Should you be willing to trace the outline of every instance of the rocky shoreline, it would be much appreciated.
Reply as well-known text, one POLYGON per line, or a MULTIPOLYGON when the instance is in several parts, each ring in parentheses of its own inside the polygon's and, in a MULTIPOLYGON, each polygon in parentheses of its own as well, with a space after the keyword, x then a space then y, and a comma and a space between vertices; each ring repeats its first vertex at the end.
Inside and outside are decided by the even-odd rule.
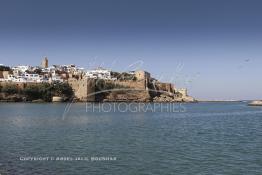
MULTIPOLYGON (((111 98, 113 97, 108 97, 102 100, 96 101, 87 101, 90 102, 113 102, 118 103, 123 102, 146 103, 194 103, 198 101, 191 97, 181 98, 174 98, 174 97, 162 94, 163 95, 157 96, 152 99, 146 97, 140 98, 125 98, 125 96, 119 97, 111 98)), ((8 95, 1 93, 0 94, 0 103, 3 102, 12 102, 31 103, 43 103, 62 102, 85 102, 83 101, 78 100, 80 99, 74 98, 73 99, 58 97, 53 97, 53 100, 51 101, 46 101, 42 99, 37 99, 31 100, 29 97, 29 99, 25 96, 17 94, 8 95)))
POLYGON ((184 97, 176 97, 163 94, 159 95, 161 96, 157 96, 153 98, 153 102, 197 102, 197 100, 196 100, 192 97, 188 96, 184 97))

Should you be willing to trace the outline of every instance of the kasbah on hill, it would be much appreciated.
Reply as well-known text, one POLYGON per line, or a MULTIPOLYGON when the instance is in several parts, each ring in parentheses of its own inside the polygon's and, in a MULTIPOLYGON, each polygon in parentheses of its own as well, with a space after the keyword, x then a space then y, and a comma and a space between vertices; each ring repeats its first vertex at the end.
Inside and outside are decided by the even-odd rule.
POLYGON ((117 72, 99 67, 92 70, 87 70, 73 64, 69 65, 55 65, 49 66, 48 59, 46 56, 42 61, 40 66, 35 66, 21 65, 12 67, 0 64, 0 101, 31 101, 35 102, 50 101, 65 101, 70 99, 77 102, 121 102, 125 101, 130 102, 196 102, 196 100, 187 94, 187 89, 176 89, 172 83, 163 83, 152 77, 149 72, 141 70, 125 72, 117 72), (69 88, 73 91, 71 93, 65 88, 69 88))

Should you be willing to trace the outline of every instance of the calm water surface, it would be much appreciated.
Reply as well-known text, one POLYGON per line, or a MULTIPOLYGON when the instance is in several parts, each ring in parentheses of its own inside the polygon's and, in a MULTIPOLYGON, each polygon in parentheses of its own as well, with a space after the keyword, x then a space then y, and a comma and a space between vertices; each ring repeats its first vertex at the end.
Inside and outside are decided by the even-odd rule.
POLYGON ((137 112, 91 112, 86 110, 86 104, 73 104, 64 117, 65 104, 0 103, 0 174, 44 174, 48 175, 53 174, 79 175, 86 174, 143 175, 167 175, 171 174, 200 175, 218 174, 225 175, 262 175, 262 107, 248 107, 246 103, 232 102, 230 103, 209 103, 183 104, 185 111, 181 112, 145 112, 141 111, 137 112), (48 157, 103 157, 107 156, 116 157, 115 161, 90 161, 85 160, 79 161, 24 161, 19 159, 26 157, 40 157, 48 157))

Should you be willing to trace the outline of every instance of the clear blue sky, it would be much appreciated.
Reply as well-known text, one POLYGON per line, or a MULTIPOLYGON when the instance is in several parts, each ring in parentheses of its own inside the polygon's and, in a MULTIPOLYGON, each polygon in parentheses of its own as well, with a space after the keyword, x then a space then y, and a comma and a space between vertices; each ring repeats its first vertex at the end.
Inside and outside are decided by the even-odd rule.
POLYGON ((174 81, 177 87, 188 87, 190 95, 197 98, 204 99, 262 99, 262 84, 261 80, 262 70, 262 0, 256 0, 128 0, 70 0, 22 0, 0 0, 0 64, 12 65, 23 64, 38 65, 44 56, 48 56, 51 64, 73 63, 86 67, 102 66, 118 70, 124 70, 131 64, 139 60, 143 62, 142 68, 150 72, 154 76, 165 81, 174 81))

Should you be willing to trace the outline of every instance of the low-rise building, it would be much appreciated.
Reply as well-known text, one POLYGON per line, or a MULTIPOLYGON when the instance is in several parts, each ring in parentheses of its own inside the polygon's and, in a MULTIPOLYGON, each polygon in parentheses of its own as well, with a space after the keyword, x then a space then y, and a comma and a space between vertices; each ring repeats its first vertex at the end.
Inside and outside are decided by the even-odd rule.
POLYGON ((111 72, 110 70, 99 67, 100 68, 98 68, 94 70, 92 70, 86 71, 86 74, 85 74, 87 78, 98 79, 102 79, 111 80, 115 79, 111 77, 111 72))
POLYGON ((13 73, 16 74, 25 73, 25 72, 30 70, 33 68, 31 66, 25 65, 21 65, 13 67, 12 66, 13 73))

